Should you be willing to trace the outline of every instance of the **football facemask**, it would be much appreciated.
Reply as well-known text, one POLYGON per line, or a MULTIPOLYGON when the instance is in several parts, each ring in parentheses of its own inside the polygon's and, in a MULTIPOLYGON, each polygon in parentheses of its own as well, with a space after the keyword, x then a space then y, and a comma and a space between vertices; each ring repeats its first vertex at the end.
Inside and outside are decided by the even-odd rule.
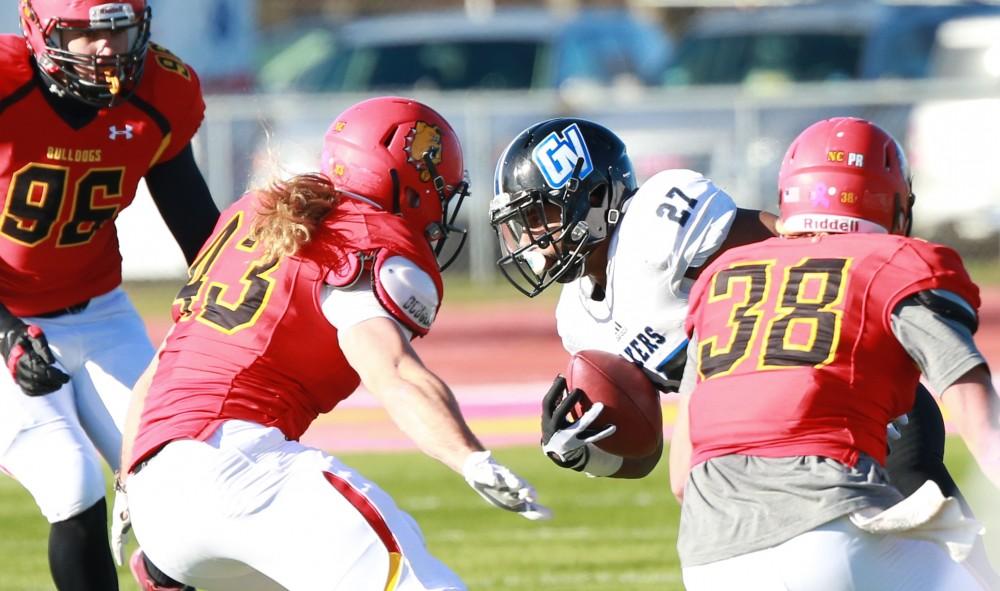
POLYGON ((497 263, 503 275, 519 291, 529 297, 536 296, 554 282, 569 282, 582 275, 587 255, 599 241, 593 240, 586 222, 581 215, 587 211, 569 211, 562 204, 571 201, 573 193, 579 189, 579 183, 573 180, 554 196, 532 191, 511 199, 504 195, 497 195, 491 204, 491 224, 497 233, 502 255, 497 263))
POLYGON ((46 3, 35 3, 26 0, 22 6, 22 27, 41 74, 56 93, 69 95, 85 103, 99 107, 109 107, 127 98, 137 85, 142 73, 150 35, 151 10, 147 5, 138 11, 132 2, 108 3, 79 8, 88 10, 88 19, 77 13, 68 17, 58 13, 46 3), (109 43, 123 45, 126 49, 119 53, 100 55, 72 51, 67 47, 71 40, 82 37, 92 39, 102 36, 114 38, 109 43))

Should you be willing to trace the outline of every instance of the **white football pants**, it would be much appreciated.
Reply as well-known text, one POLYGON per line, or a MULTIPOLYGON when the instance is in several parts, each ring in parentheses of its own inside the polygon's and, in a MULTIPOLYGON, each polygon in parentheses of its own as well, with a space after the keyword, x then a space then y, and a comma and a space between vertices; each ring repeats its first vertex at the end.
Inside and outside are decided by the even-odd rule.
POLYGON ((716 591, 725 589, 748 591, 983 591, 981 587, 964 566, 951 560, 945 550, 932 542, 864 532, 853 525, 848 517, 843 517, 802 534, 774 547, 703 565, 683 568, 683 580, 687 591, 716 591))
POLYGON ((171 442, 128 477, 126 485, 132 522, 137 539, 150 559, 168 576, 206 591, 250 591, 287 589, 291 591, 390 591, 465 590, 459 578, 427 551, 421 531, 410 516, 397 507, 387 493, 333 456, 284 438, 280 430, 244 421, 227 421, 205 442, 187 439, 171 442))
POLYGON ((108 293, 94 298, 83 312, 51 318, 23 318, 26 323, 38 325, 42 329, 61 368, 71 376, 71 381, 54 393, 37 397, 26 396, 5 368, 0 368, 0 466, 31 493, 44 516, 52 523, 74 517, 104 497, 105 485, 98 452, 114 470, 118 468, 122 430, 133 385, 155 354, 143 323, 121 287, 108 293))

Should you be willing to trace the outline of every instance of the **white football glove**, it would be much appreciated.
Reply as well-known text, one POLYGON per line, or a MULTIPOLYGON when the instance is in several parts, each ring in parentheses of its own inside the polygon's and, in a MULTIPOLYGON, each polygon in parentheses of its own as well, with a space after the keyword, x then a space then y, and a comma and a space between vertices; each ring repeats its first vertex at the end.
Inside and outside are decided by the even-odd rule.
POLYGON ((542 520, 551 518, 551 510, 535 502, 535 492, 533 487, 507 468, 493 459, 490 451, 480 451, 469 454, 463 464, 462 472, 466 482, 489 503, 499 508, 515 512, 529 520, 542 520))
POLYGON ((115 496, 113 504, 110 534, 110 542, 112 555, 116 565, 120 567, 124 564, 125 549, 130 537, 131 524, 126 493, 121 485, 117 483, 116 478, 115 496))
POLYGON ((600 430, 590 427, 604 409, 603 403, 598 402, 594 404, 578 419, 572 422, 567 418, 569 412, 582 396, 583 392, 577 389, 567 395, 564 376, 558 376, 543 400, 542 431, 542 451, 557 465, 579 471, 584 471, 591 476, 609 476, 617 472, 622 466, 623 458, 600 449, 594 443, 611 436, 616 432, 616 426, 610 424, 600 430))

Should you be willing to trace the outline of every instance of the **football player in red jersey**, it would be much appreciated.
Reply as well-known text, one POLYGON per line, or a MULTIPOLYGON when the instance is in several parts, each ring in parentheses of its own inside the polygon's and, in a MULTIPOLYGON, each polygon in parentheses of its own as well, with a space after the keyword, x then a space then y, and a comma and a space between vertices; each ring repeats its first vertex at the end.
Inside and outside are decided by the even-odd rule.
POLYGON ((190 271, 190 280, 175 300, 173 328, 139 386, 129 416, 122 461, 130 473, 125 483, 134 530, 144 550, 172 578, 210 589, 465 589, 460 580, 427 552, 419 528, 379 487, 329 454, 297 442, 316 416, 329 411, 363 384, 422 451, 456 471, 490 503, 532 519, 547 517, 529 485, 491 457, 467 426, 449 388, 420 362, 409 341, 430 331, 443 296, 440 269, 455 257, 453 220, 466 192, 461 146, 453 129, 441 115, 417 101, 385 96, 358 103, 337 117, 325 135, 321 173, 297 176, 259 192, 248 193, 227 210, 190 271))
POLYGON ((204 106, 196 72, 165 50, 149 43, 150 12, 144 0, 21 0, 18 5, 24 36, 0 35, 0 266, 0 350, 9 371, 0 377, 0 464, 30 492, 50 524, 49 561, 56 587, 61 590, 117 590, 117 579, 107 541, 105 487, 98 454, 117 470, 123 425, 131 387, 154 353, 143 324, 121 288, 121 264, 114 219, 134 198, 139 180, 145 178, 154 201, 188 260, 192 260, 217 220, 218 212, 193 158, 190 142, 203 117, 204 106))
POLYGON ((911 409, 921 372, 952 412, 960 433, 986 474, 1000 486, 1000 434, 997 397, 988 368, 972 338, 977 326, 978 291, 952 249, 908 237, 913 199, 904 155, 891 135, 863 119, 839 118, 818 122, 801 133, 786 153, 779 179, 781 237, 727 251, 702 273, 692 290, 688 330, 691 337, 678 422, 691 428, 676 430, 671 453, 671 476, 676 493, 684 486, 678 547, 687 589, 925 589, 985 589, 959 564, 978 538, 980 526, 963 516, 956 499, 946 499, 932 482, 905 500, 886 475, 887 421, 911 409))

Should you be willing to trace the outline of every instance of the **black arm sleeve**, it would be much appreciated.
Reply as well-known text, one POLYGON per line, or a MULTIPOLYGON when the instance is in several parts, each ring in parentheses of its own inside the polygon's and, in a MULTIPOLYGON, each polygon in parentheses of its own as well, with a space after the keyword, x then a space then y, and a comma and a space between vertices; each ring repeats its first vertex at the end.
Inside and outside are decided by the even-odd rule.
POLYGON ((194 159, 192 147, 189 143, 177 156, 150 169, 145 176, 151 196, 167 226, 182 250, 188 265, 192 263, 201 247, 210 235, 219 217, 219 211, 211 196, 207 185, 194 159))

